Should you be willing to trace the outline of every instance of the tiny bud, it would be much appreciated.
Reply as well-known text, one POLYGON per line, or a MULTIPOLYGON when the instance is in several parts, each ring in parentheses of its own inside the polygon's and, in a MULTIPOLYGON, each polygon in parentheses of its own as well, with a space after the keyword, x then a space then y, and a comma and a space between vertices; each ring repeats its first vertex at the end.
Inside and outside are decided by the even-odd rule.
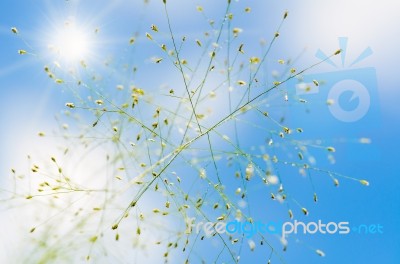
POLYGON ((238 85, 242 86, 246 85, 246 82, 242 80, 238 80, 237 83, 238 85))
POLYGON ((325 257, 325 253, 322 251, 318 249, 317 248, 316 252, 319 256, 324 257, 325 257))
POLYGON ((290 211, 288 211, 290 219, 293 219, 293 214, 291 209, 288 210, 290 211))
POLYGON ((360 183, 366 186, 369 186, 369 182, 365 180, 360 180, 360 183))
POLYGON ((304 215, 308 215, 308 210, 307 209, 303 207, 304 208, 301 208, 302 211, 304 215))
POLYGON ((283 18, 284 19, 286 19, 288 15, 288 11, 285 11, 283 18))
POLYGON ((327 151, 331 152, 335 152, 336 151, 334 147, 327 147, 327 149, 326 147, 327 151))
POLYGON ((158 32, 158 29, 156 25, 152 24, 151 27, 151 28, 153 31, 158 32))
POLYGON ((336 179, 334 179, 334 183, 335 187, 338 187, 339 185, 339 181, 336 179))

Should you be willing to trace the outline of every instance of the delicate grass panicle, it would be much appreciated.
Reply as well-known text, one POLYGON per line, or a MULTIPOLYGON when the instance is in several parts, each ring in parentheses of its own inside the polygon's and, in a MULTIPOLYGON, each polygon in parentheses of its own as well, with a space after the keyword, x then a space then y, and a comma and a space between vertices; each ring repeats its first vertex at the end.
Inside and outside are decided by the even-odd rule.
MULTIPOLYGON (((210 18, 206 7, 194 6, 195 15, 206 20, 203 32, 180 36, 173 19, 169 14, 172 3, 163 0, 158 3, 165 22, 149 23, 144 27, 150 32, 140 31, 125 38, 125 54, 115 54, 120 57, 121 64, 107 58, 101 58, 101 65, 96 65, 88 60, 80 59, 72 69, 30 50, 18 49, 20 55, 38 54, 38 59, 46 60, 43 73, 50 77, 54 85, 69 94, 62 112, 56 115, 57 130, 38 133, 42 145, 56 144, 57 148, 44 160, 28 157, 29 171, 22 175, 12 168, 12 178, 15 184, 11 199, 21 200, 34 210, 40 210, 44 214, 27 219, 33 246, 31 259, 23 261, 39 263, 67 263, 84 259, 93 263, 142 261, 148 258, 174 263, 184 258, 186 263, 211 262, 237 263, 259 251, 267 263, 285 263, 285 251, 292 243, 289 237, 279 239, 259 232, 249 239, 239 233, 230 235, 217 232, 218 222, 238 220, 252 222, 264 215, 253 212, 267 210, 268 215, 274 214, 265 204, 282 204, 282 210, 288 221, 296 216, 305 217, 313 211, 311 204, 327 197, 318 194, 311 177, 317 175, 339 186, 339 178, 355 180, 368 187, 369 182, 339 174, 328 169, 316 166, 316 155, 335 155, 336 149, 319 140, 304 140, 308 130, 286 122, 285 114, 291 105, 312 103, 295 96, 294 91, 286 90, 285 83, 292 78, 299 78, 307 70, 318 65, 321 61, 309 66, 296 65, 289 59, 276 59, 273 48, 285 23, 289 23, 288 11, 283 11, 282 19, 262 43, 260 52, 249 48, 253 44, 243 36, 254 29, 241 28, 240 21, 255 11, 235 1, 226 1, 223 17, 210 18), (310 185, 304 197, 293 197, 292 192, 299 184, 310 185), (206 228, 197 234, 196 225, 201 222, 216 223, 206 228), (142 62, 131 54, 146 53, 149 57, 142 62), (269 63, 278 67, 281 72, 267 71, 269 63), (155 71, 159 75, 149 74, 145 71, 155 71)), ((14 26, 10 33, 19 37, 23 35, 14 26)), ((362 137, 360 144, 368 144, 370 140, 362 137)), ((328 59, 342 52, 337 49, 328 59)), ((316 254, 323 257, 325 253, 318 249, 316 254)), ((317 80, 312 80, 315 86, 323 85, 317 80)), ((145 17, 136 23, 147 23, 145 17)), ((101 37, 102 31, 92 30, 101 37)))

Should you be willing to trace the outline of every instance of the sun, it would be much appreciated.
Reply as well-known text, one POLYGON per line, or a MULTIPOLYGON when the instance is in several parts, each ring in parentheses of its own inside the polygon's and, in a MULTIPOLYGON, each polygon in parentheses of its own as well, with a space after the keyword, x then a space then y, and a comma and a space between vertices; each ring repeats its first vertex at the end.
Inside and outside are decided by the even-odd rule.
POLYGON ((56 29, 54 34, 50 42, 49 48, 56 53, 57 57, 64 62, 69 64, 78 62, 84 60, 89 56, 89 52, 91 48, 91 43, 90 34, 86 30, 79 26, 74 22, 66 21, 63 25, 56 29))

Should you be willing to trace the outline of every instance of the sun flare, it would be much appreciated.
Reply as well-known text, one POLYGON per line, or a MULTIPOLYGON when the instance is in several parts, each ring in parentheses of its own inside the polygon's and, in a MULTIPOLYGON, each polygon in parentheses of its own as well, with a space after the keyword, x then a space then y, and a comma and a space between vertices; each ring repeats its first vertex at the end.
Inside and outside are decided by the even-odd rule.
POLYGON ((52 51, 55 52, 60 59, 68 63, 74 63, 86 59, 88 55, 90 48, 90 42, 89 34, 85 30, 80 28, 75 23, 67 22, 55 33, 49 46, 52 51))

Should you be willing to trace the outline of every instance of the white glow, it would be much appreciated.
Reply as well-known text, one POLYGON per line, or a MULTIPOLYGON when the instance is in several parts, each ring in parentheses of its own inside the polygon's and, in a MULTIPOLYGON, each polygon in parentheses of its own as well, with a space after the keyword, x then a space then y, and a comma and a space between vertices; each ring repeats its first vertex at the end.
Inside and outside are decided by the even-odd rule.
POLYGON ((73 23, 66 22, 63 27, 59 30, 55 34, 50 46, 52 50, 56 52, 60 59, 64 60, 70 63, 79 61, 85 59, 90 49, 90 43, 89 34, 79 27, 73 23))

